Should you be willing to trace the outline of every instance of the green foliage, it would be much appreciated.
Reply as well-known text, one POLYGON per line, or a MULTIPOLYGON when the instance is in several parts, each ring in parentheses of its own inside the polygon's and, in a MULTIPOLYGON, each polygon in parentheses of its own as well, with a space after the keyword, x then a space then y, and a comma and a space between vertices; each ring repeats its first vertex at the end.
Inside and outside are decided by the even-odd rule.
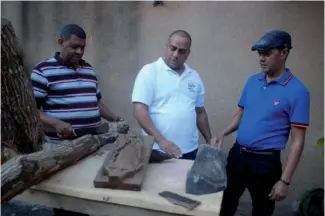
POLYGON ((319 139, 318 138, 317 145, 317 146, 322 147, 324 147, 324 137, 323 137, 319 139))

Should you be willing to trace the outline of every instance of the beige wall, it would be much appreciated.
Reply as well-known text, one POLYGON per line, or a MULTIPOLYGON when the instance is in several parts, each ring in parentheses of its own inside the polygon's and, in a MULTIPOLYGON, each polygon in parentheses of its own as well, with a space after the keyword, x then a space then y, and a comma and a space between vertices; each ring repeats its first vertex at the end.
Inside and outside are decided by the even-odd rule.
MULTIPOLYGON (((57 2, 2 2, 2 16, 12 21, 13 25, 22 44, 26 55, 26 62, 29 69, 36 63, 46 58, 51 57, 58 48, 56 41, 61 27, 68 23, 77 23, 82 25, 88 33, 88 41, 85 58, 96 67, 104 100, 116 113, 125 117, 133 126, 137 125, 132 115, 131 98, 132 86, 137 73, 144 64, 155 60, 162 54, 168 33, 176 29, 185 29, 193 36, 192 52, 189 58, 188 63, 199 72, 206 86, 206 106, 213 132, 220 131, 228 121, 235 110, 237 101, 242 88, 248 76, 259 70, 258 60, 256 53, 250 51, 251 45, 266 31, 276 28, 284 29, 290 32, 293 38, 293 49, 288 61, 288 65, 292 70, 308 87, 311 93, 311 124, 307 137, 306 146, 303 157, 293 183, 292 190, 287 202, 291 200, 303 190, 316 186, 323 186, 323 155, 319 148, 314 147, 317 138, 323 134, 324 112, 324 56, 323 52, 324 44, 324 7, 323 2, 167 2, 165 6, 153 8, 150 2, 57 2)), ((235 138, 235 134, 226 140, 225 152, 227 152, 235 138)))

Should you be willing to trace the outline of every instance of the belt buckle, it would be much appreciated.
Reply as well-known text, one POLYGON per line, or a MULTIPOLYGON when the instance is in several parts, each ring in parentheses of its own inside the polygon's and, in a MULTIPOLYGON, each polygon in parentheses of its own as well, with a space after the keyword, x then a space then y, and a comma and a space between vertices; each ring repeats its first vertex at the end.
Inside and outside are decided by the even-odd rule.
POLYGON ((258 154, 258 153, 245 147, 241 147, 241 151, 252 154, 258 154))
POLYGON ((245 147, 241 146, 240 149, 240 153, 244 152, 242 151, 247 152, 247 149, 245 147))

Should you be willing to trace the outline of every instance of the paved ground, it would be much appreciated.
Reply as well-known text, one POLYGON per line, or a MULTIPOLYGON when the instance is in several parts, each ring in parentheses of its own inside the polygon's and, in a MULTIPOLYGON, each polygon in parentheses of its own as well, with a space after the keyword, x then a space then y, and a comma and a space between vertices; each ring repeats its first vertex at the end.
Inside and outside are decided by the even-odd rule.
MULTIPOLYGON (((18 201, 10 201, 9 203, 1 206, 1 215, 4 216, 53 216, 53 212, 51 208, 49 208, 37 205, 30 204, 18 201)), ((273 216, 293 216, 290 205, 282 205, 277 207, 275 212, 273 216)), ((236 216, 250 216, 251 206, 251 204, 247 202, 248 203, 246 203, 241 202, 239 206, 236 216)))
MULTIPOLYGON (((273 216, 294 216, 294 213, 293 215, 291 204, 280 204, 282 205, 277 205, 274 212, 273 216)), ((238 210, 236 216, 251 216, 251 212, 252 206, 251 208, 251 203, 247 202, 241 202, 239 205, 238 210)))
POLYGON ((51 208, 41 207, 43 206, 35 205, 18 201, 11 201, 4 205, 1 205, 1 215, 4 216, 52 216, 53 214, 53 212, 51 208))

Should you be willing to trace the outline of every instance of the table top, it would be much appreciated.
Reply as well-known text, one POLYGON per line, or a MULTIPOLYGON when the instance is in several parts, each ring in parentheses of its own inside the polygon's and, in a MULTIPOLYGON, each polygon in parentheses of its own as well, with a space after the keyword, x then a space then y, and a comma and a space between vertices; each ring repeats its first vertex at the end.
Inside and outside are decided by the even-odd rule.
POLYGON ((108 152, 107 150, 100 149, 100 150, 71 166, 55 174, 48 179, 43 181, 38 185, 31 187, 35 190, 70 196, 77 198, 96 201, 129 206, 167 212, 176 214, 193 215, 218 215, 223 193, 219 192, 213 194, 196 196, 185 193, 185 184, 187 172, 192 167, 193 161, 187 160, 175 159, 169 160, 159 164, 149 164, 141 191, 131 191, 111 189, 101 188, 94 188, 93 181, 108 152), (165 199, 159 196, 158 193, 163 191, 169 191, 174 192, 201 202, 202 204, 192 211, 188 210, 183 207, 172 204, 165 199))

